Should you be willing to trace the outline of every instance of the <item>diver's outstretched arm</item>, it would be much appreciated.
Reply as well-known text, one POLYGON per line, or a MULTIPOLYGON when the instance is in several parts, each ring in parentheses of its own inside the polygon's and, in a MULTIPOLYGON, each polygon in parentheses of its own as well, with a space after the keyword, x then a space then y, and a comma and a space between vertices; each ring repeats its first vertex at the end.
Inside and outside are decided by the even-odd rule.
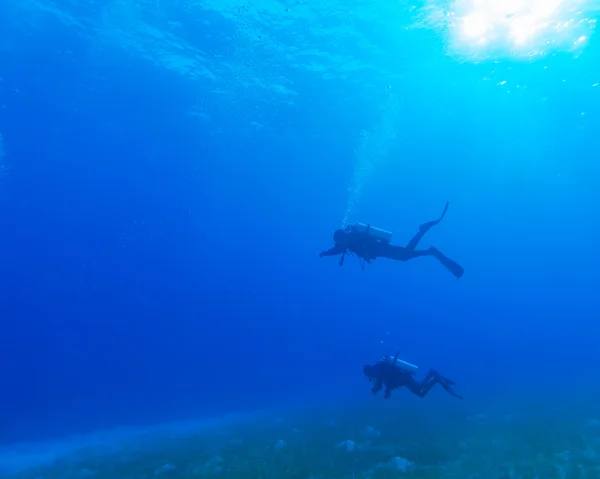
POLYGON ((410 240, 406 247, 407 249, 414 250, 420 241, 427 232, 434 226, 440 223, 444 217, 448 209, 449 205, 449 201, 447 201, 442 213, 438 219, 420 225, 418 233, 410 240))
POLYGON ((319 257, 328 256, 336 256, 340 254, 342 254, 346 251, 344 249, 339 247, 337 245, 332 248, 328 250, 324 251, 319 254, 319 257))

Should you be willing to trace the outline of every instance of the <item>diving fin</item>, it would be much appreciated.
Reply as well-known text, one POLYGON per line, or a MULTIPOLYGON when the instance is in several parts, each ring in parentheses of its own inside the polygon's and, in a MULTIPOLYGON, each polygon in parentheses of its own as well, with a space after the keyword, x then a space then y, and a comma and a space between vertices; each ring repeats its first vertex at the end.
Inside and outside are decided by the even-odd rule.
POLYGON ((440 384, 444 384, 448 386, 451 386, 456 384, 455 382, 443 376, 438 372, 434 370, 432 370, 437 380, 440 384))
POLYGON ((465 399, 461 396, 453 390, 452 386, 456 384, 455 382, 443 376, 436 371, 434 371, 435 376, 437 381, 440 385, 447 392, 451 395, 459 399, 465 399))
POLYGON ((452 389, 449 385, 442 383, 439 384, 451 395, 459 399, 463 399, 465 398, 461 396, 452 389))
POLYGON ((438 219, 427 222, 419 226, 419 230, 424 234, 425 233, 434 226, 438 225, 443 219, 445 216, 447 212, 449 205, 449 201, 447 201, 442 213, 438 219))
POLYGON ((464 268, 454 261, 447 257, 436 248, 434 247, 429 248, 433 254, 440 262, 443 266, 447 269, 457 278, 461 278, 464 273, 464 268))

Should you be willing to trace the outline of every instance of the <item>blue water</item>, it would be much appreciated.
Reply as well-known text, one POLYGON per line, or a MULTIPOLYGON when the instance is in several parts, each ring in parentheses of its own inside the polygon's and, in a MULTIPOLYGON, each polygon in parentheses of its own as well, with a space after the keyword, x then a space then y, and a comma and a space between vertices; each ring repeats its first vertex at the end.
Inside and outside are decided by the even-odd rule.
POLYGON ((517 49, 503 23, 469 26, 468 35, 490 35, 486 41, 460 37, 460 26, 469 2, 459 4, 454 17, 445 3, 366 3, 242 2, 4 0, 0 10, 0 444, 35 441, 98 430, 370 395, 361 366, 399 348, 406 359, 453 377, 468 400, 492 403, 511 397, 526 400, 550 394, 599 394, 593 379, 600 364, 598 314, 600 171, 597 164, 597 131, 600 127, 600 47, 593 28, 600 9, 594 3, 561 6, 537 22, 571 24, 559 30, 549 27, 517 49), (423 222, 438 216, 446 200, 451 201, 447 217, 424 239, 463 265, 467 273, 458 281, 430 257, 403 263, 378 260, 363 271, 355 258, 339 269, 336 258, 318 258, 319 252, 332 246, 332 232, 346 222, 366 221, 394 232, 394 243, 405 244, 423 222))

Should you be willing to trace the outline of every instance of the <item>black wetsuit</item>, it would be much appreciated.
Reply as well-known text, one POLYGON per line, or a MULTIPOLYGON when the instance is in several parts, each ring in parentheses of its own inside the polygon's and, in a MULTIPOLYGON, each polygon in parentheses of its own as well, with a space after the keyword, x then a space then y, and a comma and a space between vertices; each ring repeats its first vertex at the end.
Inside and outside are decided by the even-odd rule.
POLYGON ((425 256, 433 256, 454 275, 459 278, 464 274, 464 270, 459 264, 447 257, 434 247, 424 250, 417 250, 416 247, 427 231, 440 222, 444 217, 447 211, 449 203, 447 202, 441 215, 438 219, 420 225, 418 232, 405 247, 390 244, 373 238, 367 233, 358 231, 354 225, 349 226, 342 230, 337 230, 334 234, 335 247, 320 253, 319 257, 342 255, 338 265, 343 266, 345 254, 354 254, 363 260, 363 268, 365 262, 368 263, 377 258, 382 257, 400 261, 407 261, 414 258, 425 256))
POLYGON ((375 365, 364 365, 364 375, 371 381, 375 381, 371 391, 376 395, 385 385, 384 397, 389 399, 392 390, 402 387, 407 387, 414 394, 420 397, 425 397, 434 385, 439 384, 450 394, 460 399, 464 399, 454 391, 451 386, 456 383, 442 376, 434 370, 430 369, 426 377, 420 383, 415 379, 413 374, 402 369, 394 364, 396 359, 384 358, 375 365))

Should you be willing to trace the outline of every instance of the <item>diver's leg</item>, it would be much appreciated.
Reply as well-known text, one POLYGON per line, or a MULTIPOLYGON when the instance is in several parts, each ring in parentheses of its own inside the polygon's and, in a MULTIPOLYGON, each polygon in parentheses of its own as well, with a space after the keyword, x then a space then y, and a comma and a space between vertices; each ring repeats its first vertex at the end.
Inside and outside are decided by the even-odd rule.
POLYGON ((382 257, 395 260, 403 261, 407 261, 414 258, 424 256, 432 256, 436 254, 429 250, 412 250, 404 247, 382 243, 378 243, 375 251, 374 249, 374 257, 382 257))
POLYGON ((436 248, 432 247, 426 250, 413 250, 399 246, 384 244, 379 244, 375 257, 381 257, 401 261, 407 261, 418 257, 429 256, 433 256, 456 277, 459 278, 464 274, 464 269, 459 264, 447 257, 436 248))
POLYGON ((428 374, 423 381, 419 383, 411 375, 407 380, 405 386, 414 394, 420 397, 424 397, 435 384, 437 380, 435 374, 430 370, 428 374))
POLYGON ((419 230, 417 234, 410 240, 405 248, 414 250, 420 241, 427 232, 434 226, 440 223, 443 218, 448 210, 449 202, 447 202, 440 217, 436 220, 430 221, 419 226, 419 230))

